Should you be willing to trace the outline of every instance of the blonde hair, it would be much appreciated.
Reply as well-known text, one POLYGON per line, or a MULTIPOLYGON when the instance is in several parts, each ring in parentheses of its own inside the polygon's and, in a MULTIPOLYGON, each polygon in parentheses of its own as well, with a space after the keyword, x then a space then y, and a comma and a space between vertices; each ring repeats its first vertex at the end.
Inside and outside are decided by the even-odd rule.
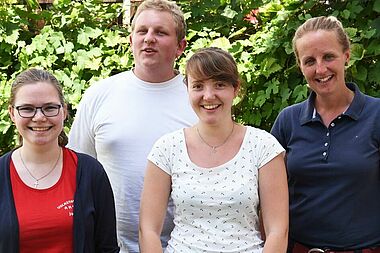
POLYGON ((148 10, 154 10, 159 11, 166 12, 170 13, 173 18, 174 21, 176 26, 176 31, 178 42, 179 42, 185 38, 186 30, 186 24, 183 13, 179 7, 175 2, 164 0, 146 0, 141 3, 137 9, 137 10, 133 18, 131 25, 132 33, 134 30, 136 21, 138 17, 143 11, 148 10))
POLYGON ((321 16, 317 17, 311 18, 304 22, 296 31, 292 41, 293 50, 298 64, 299 64, 299 57, 296 45, 297 40, 309 32, 320 30, 330 31, 334 31, 337 36, 338 41, 341 45, 344 52, 350 48, 350 44, 349 37, 345 31, 342 24, 336 17, 332 16, 321 16))

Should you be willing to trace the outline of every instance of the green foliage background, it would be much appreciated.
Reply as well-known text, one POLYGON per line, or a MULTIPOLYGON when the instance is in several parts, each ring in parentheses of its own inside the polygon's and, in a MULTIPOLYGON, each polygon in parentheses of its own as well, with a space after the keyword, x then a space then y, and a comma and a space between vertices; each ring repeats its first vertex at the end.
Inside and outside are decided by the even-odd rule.
MULTIPOLYGON (((305 1, 295 0, 207 0, 194 0, 190 1, 178 0, 187 17, 188 29, 188 47, 183 56, 179 59, 177 67, 182 70, 186 61, 196 49, 211 46, 220 47, 232 53, 236 60, 244 83, 244 95, 236 99, 235 117, 237 121, 269 130, 280 110, 289 105, 304 100, 308 94, 306 83, 297 67, 291 48, 291 40, 296 28, 309 17, 324 15, 333 15, 340 19, 352 39, 352 51, 351 60, 347 70, 347 81, 355 81, 363 92, 380 98, 380 0, 354 0, 350 1, 336 0, 309 0, 305 1)), ((9 150, 17 143, 15 129, 9 118, 7 108, 11 82, 18 73, 32 66, 39 66, 51 71, 62 82, 67 100, 72 107, 70 113, 72 117, 85 89, 95 81, 131 68, 133 63, 128 41, 128 29, 117 24, 117 20, 122 11, 121 4, 103 4, 97 0, 74 1, 70 0, 58 0, 46 10, 36 9, 34 1, 26 1, 34 5, 24 5, 7 4, 5 0, 0 0, 0 15, 0 154, 9 150)), ((68 131, 73 118, 67 120, 66 131, 68 131)))

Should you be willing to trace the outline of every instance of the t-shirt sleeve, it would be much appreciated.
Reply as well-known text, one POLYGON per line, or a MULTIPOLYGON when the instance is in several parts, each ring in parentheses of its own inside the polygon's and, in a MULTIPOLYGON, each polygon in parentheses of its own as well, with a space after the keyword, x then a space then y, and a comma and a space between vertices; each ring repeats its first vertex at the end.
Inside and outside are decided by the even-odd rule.
POLYGON ((260 168, 262 167, 269 162, 274 158, 280 154, 285 151, 284 149, 274 136, 267 132, 263 130, 258 130, 258 132, 256 136, 256 141, 253 143, 257 142, 256 155, 257 167, 260 168))
POLYGON ((84 153, 90 155, 95 158, 97 158, 95 147, 95 136, 93 122, 93 118, 95 113, 95 100, 91 93, 91 86, 86 92, 83 97, 80 103, 73 122, 69 135, 68 139, 69 139, 67 147, 78 152, 84 153))
POLYGON ((156 141, 151 150, 148 156, 148 160, 150 161, 157 166, 162 170, 168 174, 171 175, 171 171, 170 152, 170 138, 168 138, 168 135, 164 135, 156 141))

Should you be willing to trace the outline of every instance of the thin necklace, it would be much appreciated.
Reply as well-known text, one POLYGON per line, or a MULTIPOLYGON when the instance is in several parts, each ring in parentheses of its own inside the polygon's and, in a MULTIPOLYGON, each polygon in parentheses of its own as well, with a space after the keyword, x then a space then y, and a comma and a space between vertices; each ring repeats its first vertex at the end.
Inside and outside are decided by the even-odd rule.
POLYGON ((39 181, 45 178, 52 173, 52 172, 57 166, 59 159, 60 161, 61 153, 61 148, 59 154, 57 161, 56 159, 56 161, 54 165, 49 171, 49 172, 42 176, 43 177, 37 178, 35 177, 28 168, 25 163, 23 159, 21 154, 21 150, 19 151, 19 155, 23 165, 31 177, 35 180, 34 184, 34 188, 38 189, 39 181))
POLYGON ((199 127, 196 127, 197 133, 203 143, 210 147, 212 149, 212 153, 216 153, 217 151, 216 149, 224 145, 229 139, 233 133, 235 124, 234 122, 233 125, 232 129, 230 133, 222 143, 218 145, 212 146, 214 145, 211 145, 205 141, 203 137, 202 137, 198 128, 199 127))

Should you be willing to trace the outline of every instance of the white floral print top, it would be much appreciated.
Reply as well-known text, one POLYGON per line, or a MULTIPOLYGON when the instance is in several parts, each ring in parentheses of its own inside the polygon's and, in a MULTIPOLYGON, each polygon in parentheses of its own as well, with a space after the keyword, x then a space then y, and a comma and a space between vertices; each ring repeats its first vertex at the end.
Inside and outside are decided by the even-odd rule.
POLYGON ((267 132, 256 128, 247 126, 247 130, 242 144, 237 154, 231 160, 224 164, 213 168, 202 168, 194 164, 188 156, 183 128, 160 138, 153 147, 147 158, 172 177, 172 191, 171 196, 175 205, 174 218, 175 227, 165 252, 187 252, 191 253, 202 252, 249 252, 253 253, 262 252, 262 246, 263 242, 260 238, 258 212, 259 201, 258 192, 258 170, 284 150, 274 137, 267 132))

